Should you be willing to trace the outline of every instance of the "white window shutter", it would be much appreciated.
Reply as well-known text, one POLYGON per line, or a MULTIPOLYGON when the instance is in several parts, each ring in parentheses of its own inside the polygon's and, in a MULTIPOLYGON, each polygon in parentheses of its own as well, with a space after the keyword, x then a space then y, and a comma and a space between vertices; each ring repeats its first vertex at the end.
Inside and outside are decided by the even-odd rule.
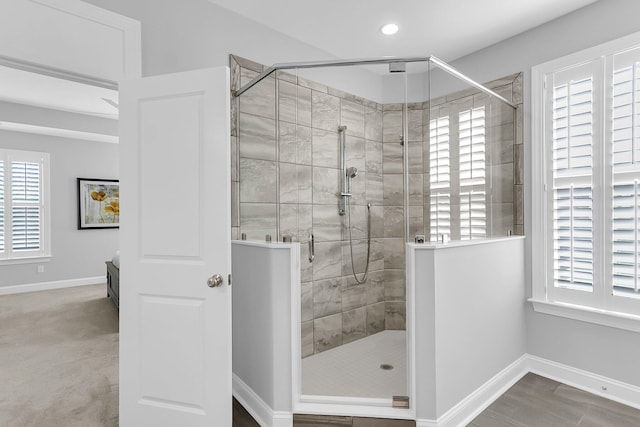
POLYGON ((430 173, 429 177, 430 189, 430 241, 436 241, 440 235, 451 236, 450 177, 449 115, 430 120, 430 173))
POLYGON ((639 212, 640 144, 640 62, 627 58, 614 67, 612 79, 612 156, 611 160, 612 180, 611 210, 612 214, 612 245, 611 276, 613 292, 619 296, 639 297, 640 277, 639 212))
POLYGON ((12 236, 12 251, 16 252, 25 251, 39 251, 41 247, 41 211, 40 207, 41 175, 40 164, 33 162, 11 161, 11 192, 12 206, 11 210, 12 236))
POLYGON ((485 106, 465 110, 459 113, 459 160, 460 182, 460 234, 462 240, 487 237, 486 179, 486 140, 485 117, 485 106))
POLYGON ((552 146, 553 161, 552 165, 553 185, 552 221, 553 227, 553 272, 554 286, 592 291, 594 271, 593 241, 594 237, 593 222, 593 196, 591 175, 593 168, 594 91, 593 76, 584 76, 579 69, 574 77, 569 71, 562 81, 556 81, 552 89, 552 127, 553 131, 552 146))
MULTIPOLYGON (((539 214, 533 220, 533 267, 534 275, 533 296, 535 300, 593 308, 604 314, 622 313, 640 316, 640 38, 637 34, 542 64, 533 68, 533 142, 542 141, 544 150, 533 150, 533 212, 539 214)), ((629 326, 617 314, 606 321, 608 325, 629 326)), ((558 309, 573 318, 573 310, 558 309)))

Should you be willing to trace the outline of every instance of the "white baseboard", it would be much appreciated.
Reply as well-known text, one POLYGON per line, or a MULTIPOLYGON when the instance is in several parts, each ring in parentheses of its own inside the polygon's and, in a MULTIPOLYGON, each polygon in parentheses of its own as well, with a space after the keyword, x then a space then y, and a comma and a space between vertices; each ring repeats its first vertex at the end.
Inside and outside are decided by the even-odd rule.
POLYGON ((429 420, 423 420, 420 419, 416 420, 416 427, 438 427, 438 425, 437 421, 429 420))
POLYGON ((106 276, 99 276, 97 277, 93 277, 73 279, 25 284, 0 287, 0 295, 16 294, 30 292, 65 288, 106 283, 106 276))
POLYGON ((233 374, 233 395, 261 427, 293 427, 293 414, 289 412, 279 411, 273 411, 265 401, 259 396, 245 383, 235 374, 233 374))
POLYGON ((555 362, 535 356, 527 355, 527 371, 540 375, 562 383, 617 402, 639 409, 640 409, 640 387, 629 384, 573 367, 555 362))
MULTIPOLYGON (((619 381, 586 371, 535 356, 525 354, 504 369, 436 420, 424 419, 416 419, 416 427, 454 427, 465 426, 525 375, 531 372, 623 404, 640 409, 640 387, 619 381)), ((234 374, 233 379, 233 393, 236 398, 247 410, 262 427, 291 427, 293 420, 291 413, 273 411, 254 391, 234 374)))
POLYGON ((640 409, 640 387, 625 383, 593 373, 531 355, 525 354, 509 366, 488 381, 436 420, 422 419, 416 420, 416 427, 454 427, 465 426, 471 421, 527 373, 531 372, 594 394, 635 408, 640 409))
POLYGON ((526 368, 527 355, 525 354, 497 374, 441 416, 440 416, 436 422, 432 420, 420 420, 419 426, 428 427, 448 427, 465 426, 519 380, 527 373, 526 368))

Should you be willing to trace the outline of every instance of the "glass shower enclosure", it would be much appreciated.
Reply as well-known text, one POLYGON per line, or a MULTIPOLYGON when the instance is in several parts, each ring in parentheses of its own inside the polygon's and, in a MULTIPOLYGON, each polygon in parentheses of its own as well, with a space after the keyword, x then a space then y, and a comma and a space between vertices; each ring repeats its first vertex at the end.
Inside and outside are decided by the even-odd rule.
POLYGON ((369 399, 370 403, 404 408, 412 392, 408 339, 411 328, 405 268, 405 246, 407 242, 444 242, 523 234, 522 201, 522 142, 516 105, 521 101, 521 75, 509 76, 481 86, 436 57, 395 58, 286 64, 269 67, 232 55, 232 238, 240 240, 300 242, 300 286, 298 303, 300 387, 302 398, 369 399))

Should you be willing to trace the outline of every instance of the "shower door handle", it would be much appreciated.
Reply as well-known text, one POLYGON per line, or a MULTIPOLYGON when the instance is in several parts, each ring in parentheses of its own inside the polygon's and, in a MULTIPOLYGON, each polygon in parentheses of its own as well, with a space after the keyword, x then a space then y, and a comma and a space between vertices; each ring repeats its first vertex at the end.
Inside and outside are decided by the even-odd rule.
POLYGON ((308 258, 310 263, 312 263, 315 257, 315 241, 314 234, 310 233, 308 241, 308 246, 309 256, 308 258))

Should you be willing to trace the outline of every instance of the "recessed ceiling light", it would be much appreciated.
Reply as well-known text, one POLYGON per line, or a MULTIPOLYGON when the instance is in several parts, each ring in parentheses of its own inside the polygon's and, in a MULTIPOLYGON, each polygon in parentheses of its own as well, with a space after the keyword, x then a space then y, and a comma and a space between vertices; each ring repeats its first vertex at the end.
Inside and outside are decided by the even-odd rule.
POLYGON ((391 23, 385 25, 380 28, 380 32, 385 35, 392 35, 398 32, 399 28, 397 24, 391 23))

